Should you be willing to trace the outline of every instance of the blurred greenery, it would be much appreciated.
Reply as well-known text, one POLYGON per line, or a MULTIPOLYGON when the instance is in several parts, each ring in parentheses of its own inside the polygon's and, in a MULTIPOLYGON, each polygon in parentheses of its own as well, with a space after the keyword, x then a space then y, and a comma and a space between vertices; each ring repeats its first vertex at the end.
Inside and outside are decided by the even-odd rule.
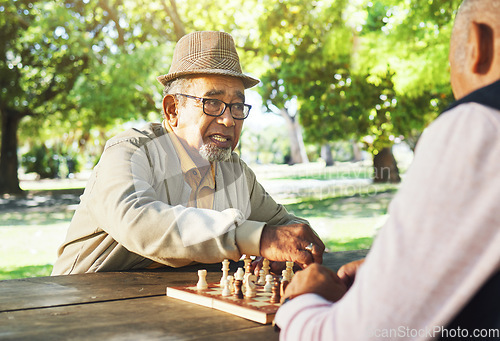
POLYGON ((49 276, 52 270, 53 266, 54 265, 48 264, 44 265, 38 265, 28 266, 12 267, 0 268, 0 280, 17 279, 21 278, 38 277, 49 276))
POLYGON ((305 142, 319 147, 323 144, 345 139, 364 142, 365 147, 376 156, 381 149, 390 147, 395 141, 405 139, 413 147, 425 126, 452 100, 447 57, 452 24, 460 0, 409 1, 405 0, 338 0, 316 1, 288 0, 201 0, 169 1, 147 0, 140 2, 116 0, 1 0, 0 5, 0 116, 2 121, 0 167, 0 192, 15 191, 18 183, 16 150, 25 153, 42 142, 54 145, 63 144, 67 150, 74 150, 89 160, 78 160, 83 167, 92 166, 101 153, 105 141, 128 121, 161 120, 161 87, 154 78, 168 71, 174 44, 183 34, 198 30, 221 30, 231 33, 235 40, 244 71, 262 79, 262 83, 257 89, 267 110, 285 118, 289 143, 274 150, 277 155, 262 155, 262 159, 276 162, 293 160, 297 148, 307 149, 300 140, 304 131, 305 142))

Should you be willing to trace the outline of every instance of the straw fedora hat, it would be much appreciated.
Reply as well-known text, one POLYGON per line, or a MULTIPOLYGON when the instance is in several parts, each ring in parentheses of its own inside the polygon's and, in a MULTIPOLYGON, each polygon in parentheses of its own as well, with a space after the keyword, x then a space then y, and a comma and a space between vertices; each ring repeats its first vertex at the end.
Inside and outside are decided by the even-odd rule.
POLYGON ((180 77, 192 75, 225 75, 241 78, 246 89, 252 87, 259 83, 259 80, 243 74, 241 68, 238 56, 232 36, 225 32, 209 31, 201 31, 188 34, 182 37, 177 43, 175 47, 171 66, 168 74, 157 77, 157 80, 164 85, 173 80, 180 77))

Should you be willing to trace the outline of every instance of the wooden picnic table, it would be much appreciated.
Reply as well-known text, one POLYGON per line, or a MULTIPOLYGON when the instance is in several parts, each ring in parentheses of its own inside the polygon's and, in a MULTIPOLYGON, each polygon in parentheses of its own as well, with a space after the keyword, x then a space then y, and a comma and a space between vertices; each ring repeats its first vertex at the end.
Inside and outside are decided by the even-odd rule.
MULTIPOLYGON (((47 277, 40 277, 0 281, 0 340, 109 340, 278 340, 278 334, 271 325, 264 325, 219 311, 168 297, 165 294, 166 286, 194 285, 198 279, 197 270, 203 268, 208 270, 207 280, 213 282, 219 281, 221 274, 221 264, 191 266, 179 269, 160 269, 152 271, 110 272, 47 277)), ((324 254, 324 265, 336 271, 344 263, 363 258, 368 250, 358 250, 324 254)), ((232 262, 231 271, 235 270, 238 264, 232 262)))

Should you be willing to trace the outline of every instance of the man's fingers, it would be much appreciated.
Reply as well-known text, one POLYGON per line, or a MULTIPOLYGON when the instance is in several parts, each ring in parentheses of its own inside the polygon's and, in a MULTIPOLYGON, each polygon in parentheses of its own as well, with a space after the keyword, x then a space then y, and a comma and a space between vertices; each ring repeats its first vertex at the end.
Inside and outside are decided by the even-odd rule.
POLYGON ((322 249, 320 245, 314 244, 312 248, 311 247, 311 252, 313 259, 314 262, 320 264, 322 264, 323 258, 324 245, 322 249))

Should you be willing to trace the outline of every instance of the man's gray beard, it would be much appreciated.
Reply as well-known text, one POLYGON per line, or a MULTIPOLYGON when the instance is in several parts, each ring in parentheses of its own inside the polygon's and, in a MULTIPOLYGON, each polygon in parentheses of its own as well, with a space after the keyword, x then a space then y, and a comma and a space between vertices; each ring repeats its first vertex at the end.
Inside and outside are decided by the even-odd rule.
POLYGON ((201 147, 199 151, 199 154, 206 160, 210 162, 219 161, 227 161, 230 159, 232 152, 231 148, 220 148, 211 143, 206 143, 201 146, 201 147))

